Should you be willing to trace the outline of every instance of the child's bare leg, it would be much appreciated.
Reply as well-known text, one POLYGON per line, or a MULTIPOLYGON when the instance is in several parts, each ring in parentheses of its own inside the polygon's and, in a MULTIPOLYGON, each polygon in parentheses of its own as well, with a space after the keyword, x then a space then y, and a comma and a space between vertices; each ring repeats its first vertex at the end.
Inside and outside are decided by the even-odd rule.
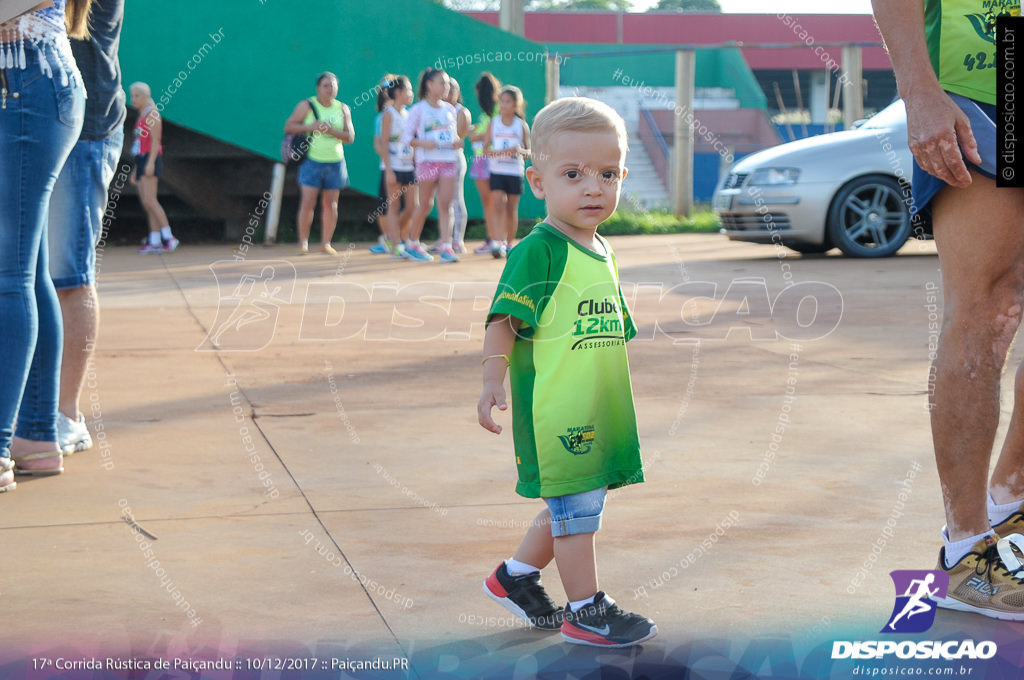
POLYGON ((590 598, 595 595, 598 589, 595 547, 595 533, 561 536, 553 539, 554 555, 560 577, 568 599, 573 603, 590 598))
POLYGON ((554 558, 554 540, 551 533, 550 518, 550 513, 546 508, 535 517, 520 546, 514 556, 514 560, 542 569, 548 565, 554 558))

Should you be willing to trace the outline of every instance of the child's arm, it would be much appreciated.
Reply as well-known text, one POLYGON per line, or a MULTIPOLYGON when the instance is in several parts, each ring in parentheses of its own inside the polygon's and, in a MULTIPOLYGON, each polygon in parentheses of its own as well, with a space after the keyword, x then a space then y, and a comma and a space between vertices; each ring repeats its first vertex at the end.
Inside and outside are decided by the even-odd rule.
POLYGON ((531 156, 530 131, 529 127, 525 120, 522 122, 523 128, 523 144, 519 149, 519 154, 528 159, 531 156))
POLYGON ((496 355, 483 361, 483 388, 478 404, 478 422, 484 429, 500 435, 503 428, 492 419, 492 409, 496 406, 502 411, 507 410, 506 393, 504 387, 504 380, 508 365, 503 356, 511 353, 521 320, 507 315, 496 315, 488 325, 485 335, 483 351, 485 357, 496 355))
POLYGON ((493 137, 492 139, 493 118, 489 121, 485 136, 485 145, 483 153, 484 157, 499 157, 508 154, 504 151, 500 151, 493 148, 493 137))

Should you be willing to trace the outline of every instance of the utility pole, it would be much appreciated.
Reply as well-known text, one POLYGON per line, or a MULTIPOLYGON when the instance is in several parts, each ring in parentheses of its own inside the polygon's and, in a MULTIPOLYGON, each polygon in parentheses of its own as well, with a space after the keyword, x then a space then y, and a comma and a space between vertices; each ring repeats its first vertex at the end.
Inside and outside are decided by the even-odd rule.
POLYGON ((499 14, 499 26, 502 30, 519 36, 524 38, 525 32, 525 22, 523 0, 501 0, 499 14))

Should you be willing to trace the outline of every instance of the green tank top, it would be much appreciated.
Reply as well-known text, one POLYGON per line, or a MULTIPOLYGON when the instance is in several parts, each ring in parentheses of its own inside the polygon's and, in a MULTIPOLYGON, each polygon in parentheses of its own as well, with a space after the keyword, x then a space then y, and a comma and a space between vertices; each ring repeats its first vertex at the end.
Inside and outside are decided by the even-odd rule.
POLYGON ((988 104, 996 105, 996 17, 1003 13, 1020 17, 1020 0, 925 0, 925 23, 926 39, 933 68, 943 89, 988 104))
MULTIPOLYGON (((314 161, 324 163, 334 163, 344 160, 344 153, 342 141, 328 134, 314 134, 308 153, 308 158, 314 161)), ((329 107, 324 107, 313 97, 310 101, 313 106, 317 107, 317 114, 320 120, 329 122, 335 128, 342 129, 345 125, 344 111, 340 101, 334 100, 329 107)), ((311 110, 303 120, 303 124, 308 125, 313 123, 315 119, 311 110)))
MULTIPOLYGON (((476 135, 485 133, 493 116, 497 114, 497 108, 489 115, 486 113, 481 112, 477 123, 473 129, 473 134, 476 135)), ((485 143, 482 139, 481 141, 472 142, 472 148, 475 156, 479 156, 483 154, 485 143)))

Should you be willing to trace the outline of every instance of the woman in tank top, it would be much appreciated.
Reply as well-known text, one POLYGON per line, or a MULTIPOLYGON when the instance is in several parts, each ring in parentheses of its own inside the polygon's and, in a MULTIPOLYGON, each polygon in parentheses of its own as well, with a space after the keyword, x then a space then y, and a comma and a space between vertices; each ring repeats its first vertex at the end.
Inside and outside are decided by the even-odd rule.
POLYGON ((387 153, 384 157, 385 169, 385 183, 388 199, 386 207, 385 225, 393 245, 392 256, 415 259, 407 249, 407 243, 410 238, 410 227, 414 213, 418 205, 416 192, 413 188, 415 184, 413 148, 407 144, 402 144, 401 140, 409 115, 406 107, 412 102, 413 94, 411 83, 406 75, 397 75, 387 90, 392 103, 383 111, 381 136, 387 147, 387 153))
POLYGON ((472 251, 476 254, 490 254, 493 241, 501 241, 505 236, 495 234, 494 202, 491 193, 489 181, 490 175, 488 158, 484 153, 487 147, 487 136, 491 119, 498 114, 498 96, 501 86, 500 82, 489 72, 484 72, 475 85, 477 100, 480 110, 478 121, 470 135, 474 156, 469 173, 474 182, 480 197, 485 219, 487 238, 484 244, 472 251))
POLYGON ((524 158, 529 156, 529 128, 525 120, 525 105, 521 91, 516 86, 504 86, 499 99, 499 114, 490 121, 488 136, 491 148, 484 153, 489 157, 490 185, 493 199, 496 224, 495 233, 504 241, 492 243, 492 255, 496 258, 504 257, 512 246, 518 228, 518 205, 523 190, 524 158))
POLYGON ((451 247, 451 224, 450 205, 453 199, 458 170, 456 156, 463 140, 458 136, 456 109, 444 100, 449 88, 448 75, 442 70, 429 68, 421 76, 419 91, 420 101, 410 109, 408 120, 400 141, 415 148, 416 177, 419 187, 419 204, 411 226, 411 243, 407 245, 407 251, 418 260, 427 261, 434 259, 426 251, 419 240, 436 192, 440 244, 439 255, 441 262, 457 262, 458 258, 451 247))
POLYGON ((131 105, 139 112, 133 131, 134 137, 130 151, 135 164, 135 171, 130 177, 131 183, 137 187, 140 202, 146 214, 149 227, 148 242, 137 251, 142 254, 157 254, 174 251, 180 242, 174 236, 165 212, 158 200, 158 185, 162 170, 162 119, 153 101, 150 88, 145 82, 135 82, 129 88, 131 105))
POLYGON ((50 197, 56 180, 83 127, 86 92, 67 36, 81 37, 86 31, 90 2, 86 0, 55 0, 52 7, 28 12, 0 24, 0 53, 8 58, 0 74, 0 291, 0 315, 4 328, 0 345, 0 493, 15 489, 14 474, 55 475, 63 471, 62 453, 57 443, 57 418, 60 366, 63 347, 61 310, 49 272, 48 251, 45 232, 50 197))
MULTIPOLYGON (((452 235, 451 246, 456 254, 466 253, 466 247, 464 242, 465 230, 468 223, 468 215, 465 198, 465 179, 467 168, 467 163, 465 155, 465 147, 461 146, 457 150, 457 159, 458 173, 455 185, 455 192, 452 204, 452 235)), ((469 110, 463 105, 460 84, 452 77, 447 101, 455 107, 456 111, 458 136, 462 140, 469 134, 471 123, 471 116, 469 110)))
POLYGON ((320 252, 331 255, 337 254, 330 242, 337 224, 339 192, 349 183, 342 144, 354 142, 355 136, 349 107, 336 99, 339 88, 338 79, 333 73, 325 72, 317 78, 316 97, 299 102, 285 124, 285 133, 309 135, 311 140, 306 159, 299 165, 298 182, 300 189, 300 204, 297 217, 299 254, 306 254, 317 196, 321 193, 322 227, 320 252), (317 110, 314 117, 313 106, 317 110))

